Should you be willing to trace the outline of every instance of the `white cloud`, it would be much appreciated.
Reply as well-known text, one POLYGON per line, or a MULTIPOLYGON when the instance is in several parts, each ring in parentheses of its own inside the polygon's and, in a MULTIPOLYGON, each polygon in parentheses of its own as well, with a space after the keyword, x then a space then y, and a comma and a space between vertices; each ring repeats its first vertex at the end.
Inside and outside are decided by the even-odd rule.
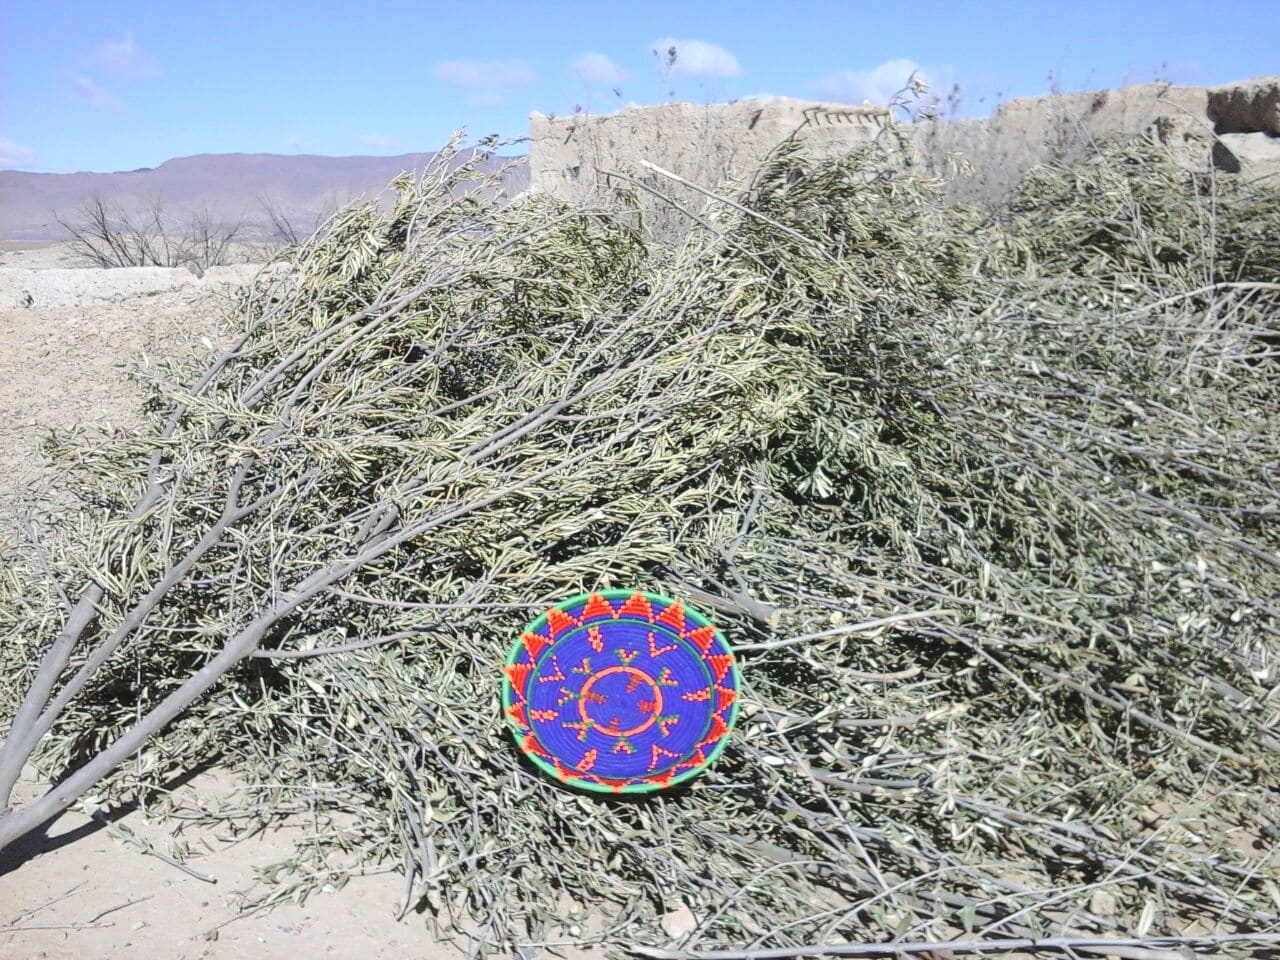
POLYGON ((435 72, 437 78, 456 85, 480 88, 494 88, 531 84, 538 78, 526 62, 513 60, 497 62, 447 61, 436 64, 435 72))
POLYGON ((397 142, 394 138, 380 134, 374 133, 372 134, 365 134, 360 137, 360 142, 365 146, 375 149, 384 150, 395 146, 397 142))
MULTIPOLYGON (((866 101, 876 105, 887 105, 896 93, 907 86, 910 75, 914 72, 928 83, 932 94, 939 94, 934 82, 936 78, 914 61, 904 58, 898 58, 881 64, 868 70, 840 70, 829 74, 815 84, 816 89, 829 99, 841 102, 860 104, 866 101)), ((907 100, 914 100, 908 91, 907 100)))
POLYGON ((572 66, 575 72, 586 82, 607 85, 612 85, 621 82, 626 76, 626 72, 603 53, 589 52, 581 55, 574 59, 572 66))
POLYGON ((78 74, 70 73, 73 92, 76 97, 96 109, 117 110, 122 109, 123 105, 122 101, 87 78, 78 74))
POLYGON ((139 49, 131 32, 126 32, 121 40, 104 42, 98 45, 87 59, 87 64, 101 68, 109 72, 128 79, 153 79, 161 76, 161 72, 154 58, 139 49))
POLYGON ((285 142, 288 148, 296 152, 301 152, 306 146, 305 141, 299 137, 291 137, 285 142))
POLYGON ((21 169, 33 164, 37 157, 36 152, 32 149, 0 135, 0 169, 21 169))
POLYGON ((742 72, 737 59, 732 53, 714 44, 698 40, 682 40, 666 37, 652 42, 651 49, 658 61, 659 69, 672 77, 723 77, 736 76, 742 72))

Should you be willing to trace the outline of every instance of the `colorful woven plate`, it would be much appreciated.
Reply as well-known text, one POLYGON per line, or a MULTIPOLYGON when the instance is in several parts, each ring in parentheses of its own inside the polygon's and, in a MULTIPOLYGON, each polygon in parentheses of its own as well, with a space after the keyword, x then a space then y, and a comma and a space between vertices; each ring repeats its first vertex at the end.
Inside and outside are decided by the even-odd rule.
POLYGON ((514 646, 504 667, 503 706, 519 748, 540 768, 566 784, 590 790, 635 794, 671 787, 702 772, 723 750, 735 721, 740 681, 733 654, 720 631, 694 610, 669 597, 636 591, 614 590, 580 595, 551 608, 528 626, 514 646))

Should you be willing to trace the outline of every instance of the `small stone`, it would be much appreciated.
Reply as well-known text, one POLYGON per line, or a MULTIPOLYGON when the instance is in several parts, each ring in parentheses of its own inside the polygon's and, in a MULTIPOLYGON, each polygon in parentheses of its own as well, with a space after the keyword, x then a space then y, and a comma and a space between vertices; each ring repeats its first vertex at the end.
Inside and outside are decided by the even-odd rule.
POLYGON ((142 929, 148 925, 144 921, 137 921, 130 926, 131 931, 137 931, 142 929))
POLYGON ((1097 890, 1091 896, 1089 909, 1091 913, 1101 917, 1113 917, 1118 913, 1116 898, 1112 893, 1104 890, 1097 890))
POLYGON ((1139 812, 1139 818, 1143 825, 1149 828, 1158 824, 1161 818, 1160 814, 1152 808, 1145 808, 1139 812))
POLYGON ((661 920, 661 926, 664 932, 673 940, 677 940, 686 936, 697 928, 698 922, 691 910, 683 903, 679 903, 663 916, 661 920))

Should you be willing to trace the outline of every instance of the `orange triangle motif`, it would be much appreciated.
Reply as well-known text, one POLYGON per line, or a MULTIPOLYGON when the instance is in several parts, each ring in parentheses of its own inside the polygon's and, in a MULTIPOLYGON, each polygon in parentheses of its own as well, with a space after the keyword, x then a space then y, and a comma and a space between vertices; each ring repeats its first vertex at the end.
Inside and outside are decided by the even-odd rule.
POLYGON ((685 616, 681 601, 677 600, 669 607, 664 610, 657 618, 657 622, 670 626, 683 635, 685 627, 685 616))
POLYGON ((550 634, 553 639, 559 634, 570 627, 577 625, 577 620, 563 611, 556 608, 549 608, 546 615, 550 634))
POLYGON ((716 629, 712 626, 706 626, 691 631, 688 635, 688 639, 692 641, 704 656, 708 654, 713 641, 716 635, 716 629))
POLYGON ((712 720, 712 724, 711 729, 707 737, 698 744, 699 748, 716 742, 729 733, 729 729, 725 723, 718 714, 714 714, 712 720))
POLYGON ((641 592, 637 591, 622 606, 620 613, 624 615, 640 616, 652 622, 653 618, 652 607, 648 600, 641 592))
POLYGON ((608 601, 597 593, 591 593, 582 612, 582 621, 607 616, 612 617, 614 612, 612 607, 608 601))
POLYGON ((522 697, 526 680, 529 673, 532 669, 533 665, 529 663, 522 664, 518 663, 505 666, 504 671, 518 695, 522 697))
POLYGON ((531 660, 536 660, 540 652, 550 644, 549 640, 539 634, 526 632, 522 636, 523 645, 531 660))
POLYGON ((725 654, 708 656, 708 661, 715 670, 717 683, 723 680, 733 662, 733 655, 725 654))
POLYGON ((674 775, 674 769, 667 769, 661 773, 652 775, 646 778, 647 782, 663 788, 668 787, 674 775))
POLYGON ((737 690, 716 685, 717 701, 716 712, 721 712, 734 703, 737 697, 737 690))
POLYGON ((706 760, 705 754, 699 745, 695 752, 689 759, 678 765, 672 769, 679 770, 699 766, 705 764, 706 760))
POLYGON ((521 701, 512 705, 507 711, 507 715, 518 723, 522 727, 528 727, 529 723, 525 711, 525 703, 521 701))

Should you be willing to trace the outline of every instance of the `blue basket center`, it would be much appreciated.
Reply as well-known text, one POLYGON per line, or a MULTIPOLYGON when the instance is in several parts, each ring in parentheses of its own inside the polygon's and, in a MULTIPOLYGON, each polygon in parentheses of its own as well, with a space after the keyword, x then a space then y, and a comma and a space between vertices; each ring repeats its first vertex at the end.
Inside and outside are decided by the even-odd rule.
POLYGON ((713 678, 698 650, 672 630, 644 621, 621 619, 589 624, 566 631, 540 655, 527 685, 530 721, 540 740, 570 764, 577 765, 588 751, 596 751, 595 773, 614 778, 659 773, 685 759, 707 735, 716 703, 713 678))

